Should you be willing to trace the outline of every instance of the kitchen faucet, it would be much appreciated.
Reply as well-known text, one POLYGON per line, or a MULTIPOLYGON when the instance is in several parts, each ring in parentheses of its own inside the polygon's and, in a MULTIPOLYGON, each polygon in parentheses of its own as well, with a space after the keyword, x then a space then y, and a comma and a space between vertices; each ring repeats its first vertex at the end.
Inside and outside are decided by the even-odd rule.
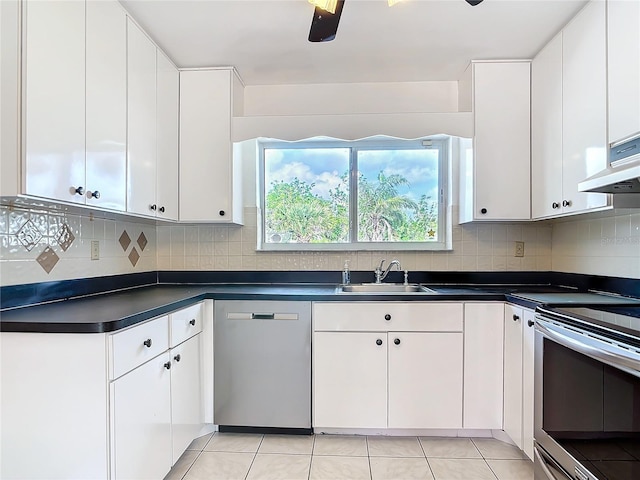
POLYGON ((385 259, 382 259, 379 266, 374 270, 375 276, 375 283, 380 284, 386 277, 393 266, 395 265, 398 271, 402 271, 402 269, 399 261, 395 259, 390 262, 386 270, 383 270, 383 266, 385 262, 385 259))

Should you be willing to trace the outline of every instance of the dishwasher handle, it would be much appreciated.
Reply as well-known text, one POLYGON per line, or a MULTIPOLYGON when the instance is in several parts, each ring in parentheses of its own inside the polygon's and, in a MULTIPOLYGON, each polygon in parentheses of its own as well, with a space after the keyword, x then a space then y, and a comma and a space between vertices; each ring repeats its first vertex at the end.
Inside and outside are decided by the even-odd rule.
POLYGON ((275 319, 275 314, 273 313, 252 313, 251 315, 251 319, 263 319, 261 320, 275 319))
POLYGON ((227 315, 227 320, 298 320, 298 313, 278 313, 256 312, 228 312, 227 315))

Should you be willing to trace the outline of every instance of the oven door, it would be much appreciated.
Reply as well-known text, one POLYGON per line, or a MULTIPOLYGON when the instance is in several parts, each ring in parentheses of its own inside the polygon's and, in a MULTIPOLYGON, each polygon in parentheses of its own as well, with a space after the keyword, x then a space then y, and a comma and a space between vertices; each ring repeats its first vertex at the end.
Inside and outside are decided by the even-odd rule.
POLYGON ((541 457, 536 462, 536 480, 552 478, 544 475, 540 464, 549 464, 569 478, 580 480, 640 480, 640 354, 635 348, 627 348, 596 334, 583 332, 574 327, 537 315, 535 346, 535 441, 541 457))

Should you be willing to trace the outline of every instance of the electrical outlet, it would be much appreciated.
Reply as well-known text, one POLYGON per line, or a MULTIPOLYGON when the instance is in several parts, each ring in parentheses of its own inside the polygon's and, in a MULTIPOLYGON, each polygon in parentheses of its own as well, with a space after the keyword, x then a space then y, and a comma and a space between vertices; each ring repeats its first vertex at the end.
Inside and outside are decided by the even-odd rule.
POLYGON ((99 241, 97 240, 92 240, 91 243, 91 260, 99 260, 100 256, 99 247, 99 241))
POLYGON ((517 257, 524 257, 524 242, 520 241, 516 241, 515 244, 515 249, 514 256, 517 257))

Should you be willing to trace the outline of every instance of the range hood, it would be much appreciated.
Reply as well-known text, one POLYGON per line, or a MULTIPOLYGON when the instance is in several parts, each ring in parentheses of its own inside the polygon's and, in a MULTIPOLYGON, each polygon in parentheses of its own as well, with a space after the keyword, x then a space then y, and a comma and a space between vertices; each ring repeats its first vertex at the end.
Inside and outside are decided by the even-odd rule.
POLYGON ((636 196, 640 199, 640 136, 612 145, 609 154, 609 166, 604 170, 584 180, 578 184, 578 190, 584 192, 593 192, 615 194, 629 194, 636 196))

